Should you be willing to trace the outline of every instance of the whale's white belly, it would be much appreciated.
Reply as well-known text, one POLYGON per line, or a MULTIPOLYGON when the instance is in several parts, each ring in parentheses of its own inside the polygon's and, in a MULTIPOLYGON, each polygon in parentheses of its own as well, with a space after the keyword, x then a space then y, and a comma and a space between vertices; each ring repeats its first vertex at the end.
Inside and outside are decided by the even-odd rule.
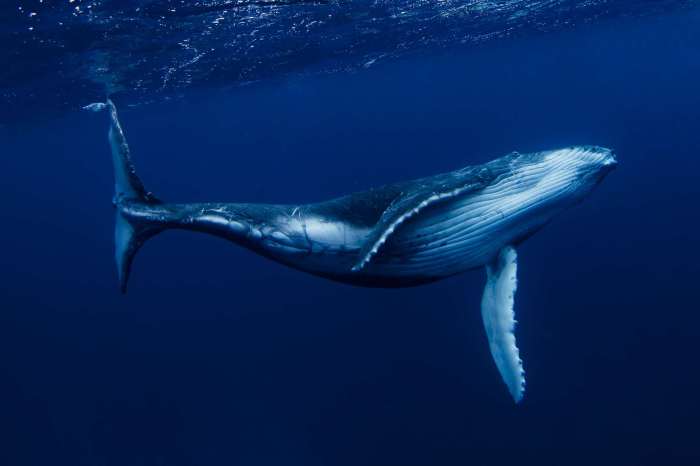
POLYGON ((509 177, 474 194, 429 207, 423 214, 406 222, 394 235, 383 252, 372 265, 371 272, 381 274, 424 276, 448 276, 481 266, 493 260, 503 247, 514 242, 542 226, 557 209, 556 202, 552 203, 552 208, 545 210, 535 208, 543 202, 552 202, 551 188, 567 181, 556 175, 542 175, 542 170, 536 166, 516 177, 509 177))

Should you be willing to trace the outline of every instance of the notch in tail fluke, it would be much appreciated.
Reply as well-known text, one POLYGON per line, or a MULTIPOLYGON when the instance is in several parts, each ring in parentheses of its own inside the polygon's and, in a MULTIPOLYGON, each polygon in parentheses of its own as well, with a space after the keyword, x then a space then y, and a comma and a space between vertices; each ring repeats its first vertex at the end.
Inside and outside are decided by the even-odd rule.
POLYGON ((121 291, 125 293, 133 259, 136 253, 147 239, 162 231, 161 227, 155 226, 144 220, 139 220, 133 215, 128 215, 128 212, 137 210, 139 205, 150 205, 162 203, 154 195, 146 190, 142 182, 136 173, 130 154, 129 148, 117 114, 117 109, 111 100, 107 99, 106 103, 94 103, 87 105, 82 109, 96 112, 108 110, 110 117, 110 126, 108 136, 111 148, 115 182, 115 189, 113 203, 116 209, 115 222, 115 258, 121 291))

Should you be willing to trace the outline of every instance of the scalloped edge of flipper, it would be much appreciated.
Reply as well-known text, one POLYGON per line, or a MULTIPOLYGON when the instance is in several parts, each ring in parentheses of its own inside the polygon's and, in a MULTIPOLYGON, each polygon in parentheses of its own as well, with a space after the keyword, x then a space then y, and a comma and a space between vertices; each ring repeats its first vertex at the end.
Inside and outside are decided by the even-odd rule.
POLYGON ((499 253, 496 259, 491 263, 486 265, 487 279, 481 304, 482 317, 488 340, 491 354, 501 376, 515 402, 519 403, 523 398, 525 390, 525 373, 519 353, 514 332, 516 324, 514 308, 514 299, 517 288, 517 252, 512 246, 505 246, 499 253))

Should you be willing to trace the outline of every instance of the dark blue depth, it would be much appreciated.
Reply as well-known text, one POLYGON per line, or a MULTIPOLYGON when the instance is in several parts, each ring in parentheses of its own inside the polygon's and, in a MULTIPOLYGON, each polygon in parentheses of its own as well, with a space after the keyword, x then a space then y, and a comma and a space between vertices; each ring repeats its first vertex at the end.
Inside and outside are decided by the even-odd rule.
POLYGON ((307 465, 700 465, 697 434, 700 421, 697 282, 700 272, 698 233, 700 121, 698 10, 640 19, 619 19, 564 32, 416 56, 354 73, 292 78, 230 91, 200 91, 173 102, 121 109, 121 116, 142 179, 160 198, 175 201, 305 202, 318 200, 388 182, 431 174, 487 160, 514 150, 532 151, 574 144, 595 144, 615 148, 621 164, 591 197, 526 242, 519 250, 518 337, 528 379, 525 401, 514 406, 492 363, 478 312, 485 273, 481 270, 436 284, 408 290, 363 289, 340 285, 292 271, 215 238, 171 231, 149 242, 136 259, 128 296, 120 296, 113 260, 112 177, 104 114, 73 113, 54 121, 0 128, 0 151, 3 155, 0 299, 0 465, 307 465))

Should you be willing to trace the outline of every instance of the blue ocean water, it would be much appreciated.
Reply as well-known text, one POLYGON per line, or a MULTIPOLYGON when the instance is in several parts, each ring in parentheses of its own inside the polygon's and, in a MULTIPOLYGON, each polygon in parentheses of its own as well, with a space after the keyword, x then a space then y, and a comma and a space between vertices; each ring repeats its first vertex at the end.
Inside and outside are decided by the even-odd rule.
POLYGON ((2 70, 0 150, 3 154, 0 307, 0 463, 8 465, 270 465, 487 465, 695 465, 700 463, 697 435, 700 418, 697 296, 700 117, 700 9, 688 2, 540 2, 485 2, 484 19, 465 25, 455 11, 476 15, 478 2, 454 2, 431 15, 419 1, 408 13, 334 3, 287 5, 295 10, 267 10, 260 6, 172 15, 152 7, 145 25, 158 24, 161 48, 147 42, 149 30, 129 14, 135 2, 95 2, 93 17, 24 5, 21 21, 5 15, 2 51, 14 66, 2 70), (104 98, 105 85, 113 93, 140 174, 149 189, 168 201, 312 202, 390 182, 433 174, 489 160, 515 150, 526 152, 577 144, 596 144, 616 149, 620 165, 584 203, 564 214, 519 247, 518 340, 529 382, 524 402, 514 406, 491 360, 479 313, 484 273, 480 270, 420 288, 393 290, 355 288, 300 274, 214 237, 169 231, 150 241, 137 256, 128 295, 120 295, 113 260, 113 184, 105 115, 79 112, 79 106, 104 98), (251 25, 266 51, 247 56, 233 38, 235 21, 251 25), (179 69, 189 48, 169 44, 196 30, 197 51, 212 41, 217 51, 179 69), (340 20, 321 31, 298 29, 317 8, 338 8, 340 20), (203 34, 221 14, 231 29, 203 34), (48 17, 75 27, 64 33, 50 28, 48 17))

